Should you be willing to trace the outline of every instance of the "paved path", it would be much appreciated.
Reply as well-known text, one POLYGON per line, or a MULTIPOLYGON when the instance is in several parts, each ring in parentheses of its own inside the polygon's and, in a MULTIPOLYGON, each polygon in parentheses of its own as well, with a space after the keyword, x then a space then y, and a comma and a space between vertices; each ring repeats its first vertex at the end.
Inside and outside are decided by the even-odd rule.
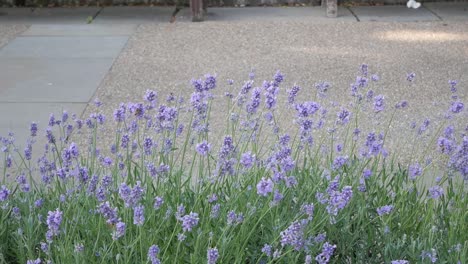
MULTIPOLYGON (((422 92, 421 100, 416 102, 415 114, 421 115, 429 109, 424 104, 438 104, 436 97, 444 96, 440 89, 450 77, 468 83, 468 60, 468 3, 432 3, 414 11, 402 6, 340 8, 338 19, 325 18, 325 9, 318 7, 289 8, 211 8, 205 23, 189 23, 189 12, 187 8, 181 12, 176 23, 171 25, 167 23, 173 8, 155 7, 64 8, 42 9, 0 9, 0 31, 22 24, 32 25, 0 49, 0 135, 4 135, 10 130, 14 131, 20 144, 27 140, 29 121, 38 121, 44 129, 48 115, 52 112, 58 116, 62 109, 77 113, 90 114, 85 109, 95 93, 109 105, 106 113, 111 114, 115 104, 121 101, 138 100, 147 88, 159 89, 163 95, 171 88, 186 89, 189 78, 214 71, 222 78, 244 79, 250 68, 256 67, 259 79, 268 77, 277 69, 282 69, 288 76, 287 86, 296 81, 311 87, 314 82, 325 79, 332 81, 339 88, 346 90, 358 64, 366 62, 383 72, 383 77, 388 77, 381 85, 389 90, 407 72, 413 70, 425 78, 421 85, 409 96, 416 97, 422 92)), ((461 97, 466 99, 466 84, 461 93, 461 97)), ((336 101, 345 100, 338 96, 344 92, 338 91, 336 101)))
POLYGON ((4 135, 10 130, 14 132, 18 143, 23 146, 28 136, 28 124, 32 121, 38 122, 44 127, 50 113, 61 113, 62 109, 75 113, 82 113, 106 74, 110 69, 115 59, 124 47, 129 37, 135 31, 135 26, 75 25, 33 25, 0 50, 0 77, 2 81, 0 87, 0 127, 0 134, 4 135))

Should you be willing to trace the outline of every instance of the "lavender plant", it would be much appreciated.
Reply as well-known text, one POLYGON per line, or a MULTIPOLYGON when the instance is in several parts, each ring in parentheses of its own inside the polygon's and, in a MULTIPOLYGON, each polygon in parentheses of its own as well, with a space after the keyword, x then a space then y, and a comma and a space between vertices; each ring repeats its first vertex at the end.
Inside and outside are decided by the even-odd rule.
MULTIPOLYGON (((451 100, 441 126, 426 140, 421 139, 431 128, 429 119, 407 133, 414 135, 410 145, 421 144, 413 150, 409 163, 398 161, 398 152, 385 146, 392 124, 398 121, 398 112, 410 107, 405 98, 394 106, 372 84, 381 80, 376 74, 370 75, 368 65, 362 65, 358 77, 351 85, 350 104, 328 106, 327 92, 333 87, 327 82, 317 83, 317 96, 301 101, 301 87, 295 85, 284 94, 280 92, 285 77, 278 71, 271 80, 257 86, 253 72, 238 92, 231 90, 224 96, 216 95, 216 88, 234 88, 232 79, 224 87, 213 74, 192 81, 193 93, 188 102, 171 94, 164 102, 155 91, 148 90, 140 102, 119 104, 112 117, 102 114, 102 103, 96 99, 96 112, 84 119, 64 112, 60 119, 51 114, 46 128, 32 122, 30 137, 23 151, 17 144, 12 133, 0 138, 2 154, 2 179, 0 190, 0 262, 9 263, 357 263, 468 263, 468 206, 466 183, 468 179, 468 129, 456 125, 466 119, 466 108, 457 93, 456 81, 448 82, 451 100), (213 135, 210 125, 211 110, 217 100, 227 100, 224 135, 213 135), (289 111, 296 117, 285 127, 279 111, 289 111), (47 143, 34 153, 39 136, 43 136, 47 143), (113 128, 113 134, 102 134, 106 125, 113 128), (365 132, 365 122, 379 125, 365 132), (102 138, 114 138, 114 142, 99 144, 102 138), (390 112, 388 119, 381 119, 382 112, 390 112), (83 138, 87 138, 86 144, 78 144, 83 138)), ((406 79, 412 86, 418 77, 411 72, 406 79)))

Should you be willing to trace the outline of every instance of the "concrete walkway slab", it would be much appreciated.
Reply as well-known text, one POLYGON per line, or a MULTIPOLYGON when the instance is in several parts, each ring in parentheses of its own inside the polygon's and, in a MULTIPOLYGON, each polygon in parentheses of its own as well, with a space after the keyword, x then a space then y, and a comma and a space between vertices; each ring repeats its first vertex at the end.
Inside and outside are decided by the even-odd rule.
POLYGON ((97 7, 74 7, 72 8, 36 8, 31 11, 31 8, 6 8, 0 9, 0 13, 7 13, 4 15, 0 16, 0 23, 17 24, 86 24, 89 17, 94 17, 101 8, 97 7))
POLYGON ((106 7, 102 9, 102 10, 93 22, 93 24, 139 24, 159 22, 169 22, 171 15, 174 10, 174 7, 149 7, 145 6, 125 7, 120 7, 117 6, 113 7, 106 7))
POLYGON ((438 15, 442 20, 447 21, 468 21, 468 2, 462 2, 448 3, 444 2, 442 3, 424 3, 424 7, 430 10, 438 15))
POLYGON ((136 29, 137 25, 98 25, 94 24, 78 25, 57 25, 51 24, 49 25, 33 25, 26 31, 21 35, 26 36, 128 36, 132 34, 136 29))
POLYGON ((61 59, 39 58, 34 59, 26 58, 0 58, 0 79, 2 83, 0 87, 0 103, 9 102, 55 102, 59 103, 80 102, 88 102, 98 86, 112 65, 114 58, 88 59, 73 59, 59 58, 61 59))
POLYGON ((86 36, 64 37, 32 36, 30 37, 18 37, 3 48, 0 52, 0 58, 113 58, 117 56, 129 38, 125 36, 113 36, 91 37, 86 36))
POLYGON ((414 9, 410 9, 405 6, 359 6, 357 7, 351 7, 352 12, 357 16, 360 21, 367 21, 390 22, 410 22, 433 21, 439 21, 440 19, 435 15, 428 10, 424 8, 414 9))

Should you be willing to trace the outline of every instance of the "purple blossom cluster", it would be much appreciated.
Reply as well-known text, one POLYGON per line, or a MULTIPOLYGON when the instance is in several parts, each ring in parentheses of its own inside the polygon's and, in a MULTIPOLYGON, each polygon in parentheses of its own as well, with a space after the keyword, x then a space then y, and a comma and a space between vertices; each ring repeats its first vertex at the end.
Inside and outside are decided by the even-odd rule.
POLYGON ((393 205, 387 205, 377 208, 377 212, 379 216, 380 216, 384 215, 389 214, 393 211, 394 207, 393 205))
POLYGON ((283 247, 289 245, 293 247, 297 251, 299 251, 303 249, 305 244, 304 231, 305 228, 308 221, 306 220, 303 220, 299 221, 295 221, 285 230, 280 233, 281 240, 280 240, 282 248, 283 247))
POLYGON ((160 251, 159 247, 157 245, 153 245, 149 247, 147 256, 149 261, 152 263, 150 264, 160 264, 161 262, 157 257, 160 251))
POLYGON ((206 141, 200 142, 202 143, 197 144, 196 149, 197 153, 203 156, 207 156, 211 149, 211 144, 210 144, 206 141))
POLYGON ((267 179, 263 177, 257 185, 257 194, 258 194, 265 197, 268 196, 269 193, 273 192, 274 183, 273 182, 270 178, 267 178, 267 179))
POLYGON ((130 208, 128 207, 134 208, 140 201, 142 197, 144 190, 141 186, 141 182, 137 180, 137 184, 132 188, 129 187, 125 182, 120 185, 119 190, 119 194, 120 198, 124 201, 125 205, 125 207, 130 208))
POLYGON ((210 264, 216 264, 217 261, 219 257, 219 252, 217 248, 209 248, 207 251, 207 263, 210 264))
POLYGON ((193 228, 198 225, 199 219, 198 214, 193 212, 190 212, 190 214, 186 215, 181 218, 182 224, 182 228, 184 232, 188 231, 188 232, 192 231, 193 228))
POLYGON ((227 217, 227 225, 234 225, 241 224, 244 220, 244 215, 241 213, 237 214, 234 210, 232 210, 228 212, 227 217))
POLYGON ((62 222, 62 210, 61 212, 58 208, 54 211, 49 211, 48 214, 46 222, 48 227, 47 236, 51 237, 56 236, 58 236, 60 232, 60 226, 62 222))
POLYGON ((330 260, 333 255, 335 248, 336 250, 336 245, 333 245, 327 242, 323 244, 322 248, 322 252, 318 255, 317 255, 315 259, 316 259, 317 263, 322 264, 330 263, 329 262, 330 260))

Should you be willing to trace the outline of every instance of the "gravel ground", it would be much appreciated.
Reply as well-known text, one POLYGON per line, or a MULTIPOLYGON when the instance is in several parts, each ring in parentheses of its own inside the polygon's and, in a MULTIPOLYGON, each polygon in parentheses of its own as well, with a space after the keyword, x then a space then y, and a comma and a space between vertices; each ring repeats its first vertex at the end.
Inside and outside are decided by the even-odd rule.
MULTIPOLYGON (((402 157, 410 158, 414 131, 407 129, 410 123, 415 120, 419 126, 425 118, 429 118, 434 129, 441 123, 442 117, 448 108, 450 100, 449 79, 459 80, 458 95, 466 103, 468 92, 468 23, 445 23, 441 22, 411 23, 366 23, 362 22, 314 23, 297 20, 280 21, 245 21, 161 24, 149 24, 141 25, 131 39, 96 92, 96 96, 105 103, 103 110, 110 119, 119 102, 140 101, 146 89, 158 90, 161 99, 171 92, 179 93, 188 98, 192 91, 188 82, 194 77, 199 77, 206 73, 217 73, 219 87, 215 94, 221 95, 230 88, 225 84, 225 79, 233 79, 238 90, 247 79, 251 69, 255 69, 256 85, 260 86, 264 79, 269 81, 278 68, 285 76, 284 89, 296 84, 302 87, 301 100, 314 100, 315 92, 314 84, 320 81, 329 81, 332 85, 327 98, 321 102, 326 105, 333 105, 330 111, 331 120, 335 118, 336 112, 343 106, 350 108, 350 83, 354 82, 360 63, 367 63, 371 72, 380 75, 380 81, 374 84, 375 94, 384 94, 388 109, 402 99, 408 100, 410 108, 397 113, 388 140, 390 150, 399 149, 402 157), (408 86, 405 75, 410 72, 415 72, 417 77, 414 83, 408 86)), ((391 111, 360 125, 363 131, 375 130, 384 131, 391 111)), ((278 108, 279 124, 287 130, 291 123, 291 111, 285 111, 285 97, 280 97, 278 108)), ((212 123, 213 136, 221 133, 223 107, 221 103, 214 108, 212 123)), ((459 129, 464 128, 468 122, 468 110, 458 116, 459 129)), ((93 109, 89 106, 83 116, 89 116, 93 109)), ((105 137, 101 142, 107 144, 105 137)))
POLYGON ((28 26, 24 25, 4 25, 0 24, 0 48, 4 46, 18 35, 27 30, 28 26))

